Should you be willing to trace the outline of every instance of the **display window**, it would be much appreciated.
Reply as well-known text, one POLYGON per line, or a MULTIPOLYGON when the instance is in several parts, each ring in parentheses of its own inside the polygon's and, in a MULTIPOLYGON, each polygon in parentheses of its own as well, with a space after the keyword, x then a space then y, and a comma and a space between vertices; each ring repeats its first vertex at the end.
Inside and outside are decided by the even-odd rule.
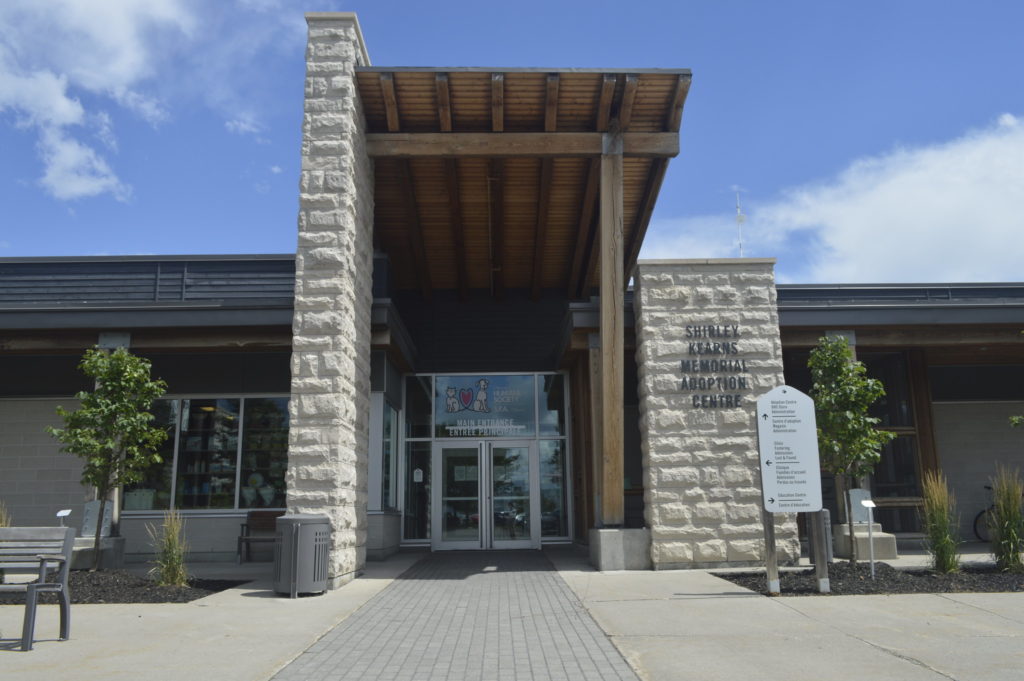
POLYGON ((162 461, 146 470, 141 481, 124 489, 123 506, 124 511, 189 510, 281 509, 285 507, 289 415, 287 396, 263 396, 258 397, 216 397, 163 399, 153 403, 155 422, 168 428, 170 434, 160 451, 162 461))

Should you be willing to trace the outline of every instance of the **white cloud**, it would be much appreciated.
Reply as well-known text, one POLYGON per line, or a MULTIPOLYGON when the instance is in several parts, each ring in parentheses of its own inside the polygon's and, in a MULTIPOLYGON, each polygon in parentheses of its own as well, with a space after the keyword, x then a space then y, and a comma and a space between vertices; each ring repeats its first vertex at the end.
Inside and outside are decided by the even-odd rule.
POLYGON ((166 118, 166 112, 156 97, 140 90, 141 85, 155 74, 161 41, 168 34, 187 34, 195 22, 182 0, 92 0, 53 0, 43 3, 32 0, 7 0, 0 4, 0 91, 0 111, 13 111, 20 126, 35 130, 44 172, 39 184, 54 197, 63 201, 108 193, 119 200, 127 200, 131 188, 120 180, 100 153, 81 138, 81 128, 92 128, 96 138, 111 151, 118 149, 111 116, 107 111, 87 112, 78 93, 108 99, 155 125, 166 118))
POLYGON ((269 169, 272 174, 281 174, 283 171, 281 167, 276 165, 272 165, 269 169))
POLYGON ((120 181, 107 164, 93 149, 67 136, 58 128, 44 128, 41 132, 39 146, 46 170, 40 181, 44 188, 55 198, 63 200, 84 198, 109 193, 120 201, 127 201, 131 193, 131 188, 120 181))
POLYGON ((230 132, 237 134, 258 134, 261 130, 261 126, 250 120, 242 119, 233 119, 225 122, 225 128, 230 132))
MULTIPOLYGON (((913 148, 900 148, 882 155, 856 160, 834 178, 787 190, 774 200, 745 206, 749 216, 744 228, 745 256, 776 256, 781 280, 819 282, 924 282, 1020 280, 1024 250, 1024 120, 1004 113, 995 124, 943 143, 913 148)), ((650 229, 642 258, 736 256, 736 227, 732 214, 655 221, 650 229)))

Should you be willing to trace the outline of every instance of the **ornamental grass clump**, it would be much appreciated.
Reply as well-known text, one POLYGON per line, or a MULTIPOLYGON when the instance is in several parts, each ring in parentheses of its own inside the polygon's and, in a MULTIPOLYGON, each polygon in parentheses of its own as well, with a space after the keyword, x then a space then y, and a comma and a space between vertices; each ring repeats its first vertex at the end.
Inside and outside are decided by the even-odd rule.
POLYGON ((162 526, 158 529, 151 525, 147 525, 147 531, 157 553, 150 573, 157 585, 182 587, 188 585, 188 576, 185 564, 185 558, 188 548, 187 544, 184 538, 184 522, 180 514, 174 510, 165 512, 162 526))
POLYGON ((12 524, 12 519, 10 515, 4 502, 0 499, 0 527, 10 527, 12 524))
POLYGON ((958 572, 960 557, 959 546, 958 521, 955 496, 949 489, 945 476, 939 472, 927 472, 922 481, 923 498, 922 523, 925 530, 925 545, 931 556, 933 569, 938 573, 945 574, 958 572))
POLYGON ((992 549, 998 569, 1008 572, 1020 573, 1024 572, 1024 561, 1021 556, 1024 551, 1024 508, 1021 501, 1024 496, 1024 487, 1019 470, 998 466, 996 476, 992 479, 993 505, 988 514, 992 549))

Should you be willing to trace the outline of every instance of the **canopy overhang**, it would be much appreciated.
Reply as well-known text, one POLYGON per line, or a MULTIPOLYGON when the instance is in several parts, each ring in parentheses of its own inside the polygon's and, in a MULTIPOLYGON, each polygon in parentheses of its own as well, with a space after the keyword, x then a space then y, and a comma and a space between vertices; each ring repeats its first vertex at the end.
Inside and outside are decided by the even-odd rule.
POLYGON ((678 133, 692 74, 686 69, 589 70, 582 69, 397 68, 358 67, 356 76, 367 129, 367 152, 375 161, 375 247, 390 256, 393 287, 420 290, 428 299, 435 290, 456 290, 463 298, 473 289, 487 289, 500 298, 508 288, 527 289, 535 298, 545 289, 563 290, 569 298, 587 297, 598 283, 598 252, 602 157, 621 156, 622 262, 627 274, 635 263, 670 159, 679 153, 678 133))

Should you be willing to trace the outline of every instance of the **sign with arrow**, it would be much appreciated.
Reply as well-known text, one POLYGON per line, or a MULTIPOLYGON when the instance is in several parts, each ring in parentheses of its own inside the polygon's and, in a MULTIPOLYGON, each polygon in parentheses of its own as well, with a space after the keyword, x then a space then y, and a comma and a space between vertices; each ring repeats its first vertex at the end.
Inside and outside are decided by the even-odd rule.
POLYGON ((779 386, 757 399, 757 419, 763 502, 765 510, 772 513, 793 512, 816 512, 821 510, 822 502, 819 457, 813 401, 806 394, 787 386, 779 386))

